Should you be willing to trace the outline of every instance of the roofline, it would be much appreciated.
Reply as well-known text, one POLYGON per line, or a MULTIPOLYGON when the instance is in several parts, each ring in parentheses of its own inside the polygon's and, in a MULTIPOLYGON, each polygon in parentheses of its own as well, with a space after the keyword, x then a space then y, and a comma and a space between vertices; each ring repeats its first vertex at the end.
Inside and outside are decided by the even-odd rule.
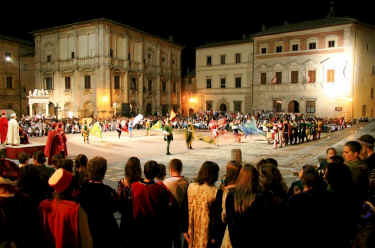
MULTIPOLYGON (((323 24, 308 28, 300 27, 288 30, 289 31, 276 31, 267 33, 266 34, 267 30, 265 31, 259 32, 251 35, 251 37, 257 38, 258 37, 273 35, 278 34, 295 32, 300 31, 316 29, 333 26, 337 26, 351 24, 359 24, 366 27, 370 28, 375 29, 375 26, 367 23, 361 22, 359 20, 352 18, 342 18, 345 19, 341 23, 331 24, 323 24)), ((295 24, 299 24, 304 22, 298 22, 296 23, 292 23, 295 24)), ((280 27, 281 25, 279 26, 272 26, 275 27, 280 27)))
POLYGON ((225 41, 213 43, 210 43, 206 44, 196 47, 196 50, 206 48, 210 48, 224 46, 235 45, 239 45, 245 43, 253 42, 253 39, 243 39, 245 40, 241 40, 225 41))
POLYGON ((31 41, 21 39, 14 37, 12 37, 8 36, 0 35, 0 40, 5 40, 17 43, 20 43, 24 45, 31 46, 31 47, 34 46, 34 43, 31 41))
POLYGON ((43 29, 34 30, 30 32, 29 33, 35 36, 35 35, 39 33, 53 31, 57 30, 74 26, 92 23, 97 22, 105 22, 121 26, 136 32, 149 36, 163 40, 163 41, 178 47, 182 49, 184 48, 184 46, 175 42, 171 42, 171 41, 165 38, 161 37, 157 35, 151 34, 133 27, 105 18, 94 18, 96 19, 91 19, 72 23, 70 24, 66 24, 52 27, 43 29))

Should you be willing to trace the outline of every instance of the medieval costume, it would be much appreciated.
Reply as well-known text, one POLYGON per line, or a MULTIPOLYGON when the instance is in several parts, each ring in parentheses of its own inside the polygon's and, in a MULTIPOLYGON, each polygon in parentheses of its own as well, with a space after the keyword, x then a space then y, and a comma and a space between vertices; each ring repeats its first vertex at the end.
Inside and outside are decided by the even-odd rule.
POLYGON ((0 120, 0 144, 4 144, 6 140, 7 136, 8 124, 8 119, 6 118, 6 114, 7 113, 3 112, 1 117, 0 120))
POLYGON ((31 143, 29 141, 27 132, 21 127, 19 127, 20 145, 21 144, 27 144, 31 143))
POLYGON ((101 127, 98 121, 93 125, 93 126, 90 131, 90 135, 93 136, 95 136, 99 138, 102 138, 102 132, 101 127))
POLYGON ((85 121, 81 131, 84 143, 85 145, 85 143, 89 144, 89 128, 86 122, 85 121))
POLYGON ((173 139, 173 129, 170 123, 170 121, 169 121, 165 124, 163 132, 164 134, 164 141, 168 142, 167 143, 167 150, 166 155, 171 155, 170 150, 169 152, 170 143, 173 139))
POLYGON ((19 129, 19 125, 16 119, 16 114, 12 114, 11 116, 11 120, 8 122, 8 126, 6 143, 10 145, 19 145, 20 143, 19 129))
POLYGON ((122 131, 122 127, 120 122, 119 121, 116 125, 116 130, 118 134, 118 138, 120 139, 122 131))
POLYGON ((44 152, 45 156, 48 157, 48 165, 51 165, 53 156, 57 154, 62 154, 65 158, 67 155, 67 149, 66 144, 67 140, 65 134, 62 129, 62 125, 60 122, 58 128, 56 128, 56 123, 53 123, 52 127, 54 128, 53 130, 49 131, 47 141, 44 152))
POLYGON ((67 151, 67 147, 66 142, 67 144, 67 139, 61 122, 57 125, 57 129, 58 147, 58 153, 62 153, 65 158, 68 155, 67 151))
POLYGON ((193 149, 192 146, 192 142, 194 138, 194 128, 192 124, 193 123, 189 123, 186 128, 185 131, 185 139, 187 146, 188 149, 193 149))
POLYGON ((151 121, 149 120, 147 120, 146 123, 146 136, 150 136, 151 125, 151 121))

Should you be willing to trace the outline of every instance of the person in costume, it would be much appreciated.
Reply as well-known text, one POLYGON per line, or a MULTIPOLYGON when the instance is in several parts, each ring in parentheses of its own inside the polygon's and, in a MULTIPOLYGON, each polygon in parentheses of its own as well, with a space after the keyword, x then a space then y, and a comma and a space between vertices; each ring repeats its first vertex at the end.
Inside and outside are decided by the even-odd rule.
POLYGON ((19 128, 20 144, 27 144, 31 143, 29 141, 27 132, 20 126, 19 128))
POLYGON ((99 138, 102 138, 102 131, 99 121, 96 121, 92 128, 91 127, 90 134, 91 136, 95 136, 99 138))
POLYGON ((58 140, 57 145, 58 145, 57 149, 59 154, 61 154, 66 158, 68 154, 67 151, 67 147, 66 142, 67 144, 67 139, 65 134, 63 125, 61 122, 57 124, 57 136, 58 140))
POLYGON ((8 124, 8 119, 6 117, 6 113, 4 112, 2 112, 0 119, 0 144, 4 144, 7 138, 8 124))
POLYGON ((19 127, 19 125, 16 119, 16 115, 14 112, 12 115, 11 113, 11 118, 8 123, 7 136, 6 140, 6 144, 12 145, 15 146, 20 144, 19 127))
POLYGON ((118 134, 118 135, 119 140, 122 132, 122 129, 121 122, 119 121, 117 121, 116 128, 116 130, 118 134))
POLYGON ((132 137, 133 125, 133 120, 131 120, 133 119, 129 120, 128 125, 128 129, 129 137, 132 137))
POLYGON ((84 121, 84 124, 81 131, 84 143, 85 145, 85 143, 89 144, 89 128, 86 121, 84 121))
POLYGON ((146 136, 150 136, 151 125, 151 121, 149 120, 147 120, 146 123, 146 136))
POLYGON ((188 150, 189 149, 193 149, 192 146, 192 142, 194 138, 194 128, 191 122, 189 122, 185 130, 185 138, 188 150))
POLYGON ((164 141, 168 142, 167 143, 167 150, 166 155, 171 155, 171 154, 169 150, 170 144, 173 139, 173 129, 171 125, 171 121, 169 120, 168 120, 165 125, 164 128, 163 132, 164 134, 164 141))

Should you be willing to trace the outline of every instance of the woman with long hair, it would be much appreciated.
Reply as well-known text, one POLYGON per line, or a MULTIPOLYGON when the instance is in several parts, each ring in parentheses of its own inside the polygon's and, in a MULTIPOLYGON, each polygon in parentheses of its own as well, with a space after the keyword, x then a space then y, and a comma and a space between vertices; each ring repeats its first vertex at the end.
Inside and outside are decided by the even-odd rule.
POLYGON ((191 183, 188 188, 188 210, 189 214, 188 231, 184 236, 189 244, 189 248, 196 248, 207 247, 209 243, 210 206, 215 202, 218 189, 215 185, 215 183, 218 179, 219 167, 215 162, 207 161, 202 164, 195 182, 191 183))
POLYGON ((236 183, 236 187, 229 192, 226 201, 226 221, 228 225, 230 239, 233 247, 251 247, 255 244, 263 244, 258 247, 268 247, 267 243, 270 239, 264 239, 261 237, 269 232, 270 221, 268 213, 270 204, 262 192, 259 182, 259 176, 258 172, 254 166, 250 164, 245 164, 241 170, 236 183))

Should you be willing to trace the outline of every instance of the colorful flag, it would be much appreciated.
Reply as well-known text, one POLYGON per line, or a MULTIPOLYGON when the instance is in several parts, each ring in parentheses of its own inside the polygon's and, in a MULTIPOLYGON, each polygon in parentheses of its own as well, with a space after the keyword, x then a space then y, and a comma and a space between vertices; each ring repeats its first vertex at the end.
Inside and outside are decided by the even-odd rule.
POLYGON ((159 120, 158 122, 154 124, 151 128, 151 130, 156 130, 161 131, 162 129, 161 121, 159 120))
POLYGON ((173 110, 172 108, 170 115, 169 120, 174 121, 174 120, 176 117, 176 115, 174 111, 173 110))

